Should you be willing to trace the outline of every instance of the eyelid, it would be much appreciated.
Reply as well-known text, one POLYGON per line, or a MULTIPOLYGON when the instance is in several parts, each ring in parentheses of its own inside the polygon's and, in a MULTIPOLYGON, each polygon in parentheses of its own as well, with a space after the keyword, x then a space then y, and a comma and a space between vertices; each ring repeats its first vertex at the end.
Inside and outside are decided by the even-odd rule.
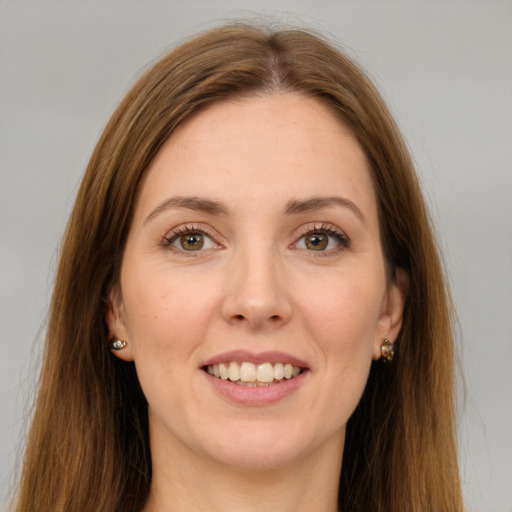
MULTIPOLYGON (((314 256, 326 256, 335 254, 349 248, 351 243, 350 239, 343 230, 330 223, 322 222, 312 222, 301 226, 296 230, 295 237, 295 241, 289 246, 293 249, 303 250, 296 247, 297 243, 303 238, 308 235, 316 233, 321 233, 337 239, 338 247, 322 251, 305 250, 314 256)), ((173 227, 162 237, 161 246, 189 256, 197 255, 197 253, 208 251, 209 249, 194 251, 190 251, 180 250, 173 247, 173 243, 180 237, 189 233, 200 233, 210 238, 216 246, 215 249, 226 247, 226 242, 221 235, 208 224, 198 223, 186 223, 173 227)))
POLYGON ((201 223, 185 223, 174 227, 165 234, 161 242, 162 246, 180 253, 187 253, 187 255, 193 255, 199 252, 203 252, 207 250, 191 251, 180 250, 173 247, 175 240, 180 237, 190 233, 199 233, 206 236, 212 240, 216 246, 215 248, 220 248, 224 246, 224 243, 218 240, 222 238, 216 230, 205 224, 201 223))
POLYGON ((351 243, 350 239, 343 230, 332 224, 324 222, 314 222, 312 223, 306 224, 298 228, 295 241, 291 245, 291 247, 295 248, 299 241, 305 237, 305 236, 317 233, 322 234, 326 234, 337 239, 339 246, 333 249, 322 251, 305 250, 315 256, 326 256, 338 253, 349 248, 351 243))

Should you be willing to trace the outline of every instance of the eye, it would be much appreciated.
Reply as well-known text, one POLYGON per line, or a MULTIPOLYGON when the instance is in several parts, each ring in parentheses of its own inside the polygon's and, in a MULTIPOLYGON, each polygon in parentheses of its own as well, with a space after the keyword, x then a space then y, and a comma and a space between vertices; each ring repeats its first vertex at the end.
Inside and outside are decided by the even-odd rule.
POLYGON ((314 233, 304 237, 304 242, 306 247, 311 250, 323 251, 328 247, 329 243, 329 238, 327 234, 321 233, 314 233))
POLYGON ((175 247, 183 249, 187 251, 196 251, 200 250, 204 247, 205 243, 209 241, 209 238, 205 235, 201 233, 191 233, 189 234, 183 235, 175 240, 174 245, 175 247))
POLYGON ((164 238, 163 246, 171 247, 173 250, 191 252, 196 252, 219 247, 209 235, 203 230, 191 226, 189 227, 177 228, 164 238))
POLYGON ((302 236, 294 245, 295 248, 311 251, 320 252, 334 252, 350 246, 350 242, 347 236, 340 231, 330 226, 323 225, 318 227, 316 226, 311 229, 302 236))

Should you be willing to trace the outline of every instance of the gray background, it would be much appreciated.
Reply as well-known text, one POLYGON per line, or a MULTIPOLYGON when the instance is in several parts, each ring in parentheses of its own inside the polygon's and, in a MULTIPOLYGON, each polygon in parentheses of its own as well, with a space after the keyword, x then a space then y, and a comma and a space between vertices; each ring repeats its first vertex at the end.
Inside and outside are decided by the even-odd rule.
POLYGON ((438 227, 459 316, 462 366, 466 377, 466 397, 460 409, 460 438, 462 475, 469 512, 512 512, 512 321, 512 1, 261 1, 72 1, 0 1, 0 474, 2 507, 11 486, 37 369, 59 241, 82 173, 96 141, 109 116, 142 67, 189 34, 210 27, 214 21, 258 16, 316 28, 344 43, 378 85, 394 113, 412 151, 438 227))

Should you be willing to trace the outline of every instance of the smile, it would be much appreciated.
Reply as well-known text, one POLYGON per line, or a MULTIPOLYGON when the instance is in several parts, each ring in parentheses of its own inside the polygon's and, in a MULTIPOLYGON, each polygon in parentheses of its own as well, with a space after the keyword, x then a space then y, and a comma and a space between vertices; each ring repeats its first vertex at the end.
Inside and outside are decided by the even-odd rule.
POLYGON ((222 380, 228 380, 240 386, 257 387, 268 387, 296 377, 302 372, 301 368, 288 363, 279 362, 275 363, 266 362, 257 364, 250 362, 240 362, 233 361, 204 366, 208 374, 222 380))

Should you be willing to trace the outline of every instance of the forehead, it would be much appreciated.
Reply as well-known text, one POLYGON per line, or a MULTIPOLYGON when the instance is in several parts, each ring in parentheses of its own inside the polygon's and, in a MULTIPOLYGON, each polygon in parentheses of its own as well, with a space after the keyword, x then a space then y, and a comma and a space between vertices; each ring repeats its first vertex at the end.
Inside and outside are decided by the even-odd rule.
POLYGON ((368 162, 358 141, 326 105, 316 99, 293 93, 265 95, 217 102, 200 111, 181 125, 165 143, 147 170, 141 186, 137 210, 147 210, 170 195, 202 195, 241 206, 254 203, 269 205, 287 200, 291 197, 343 195, 376 213, 374 193, 368 162))

